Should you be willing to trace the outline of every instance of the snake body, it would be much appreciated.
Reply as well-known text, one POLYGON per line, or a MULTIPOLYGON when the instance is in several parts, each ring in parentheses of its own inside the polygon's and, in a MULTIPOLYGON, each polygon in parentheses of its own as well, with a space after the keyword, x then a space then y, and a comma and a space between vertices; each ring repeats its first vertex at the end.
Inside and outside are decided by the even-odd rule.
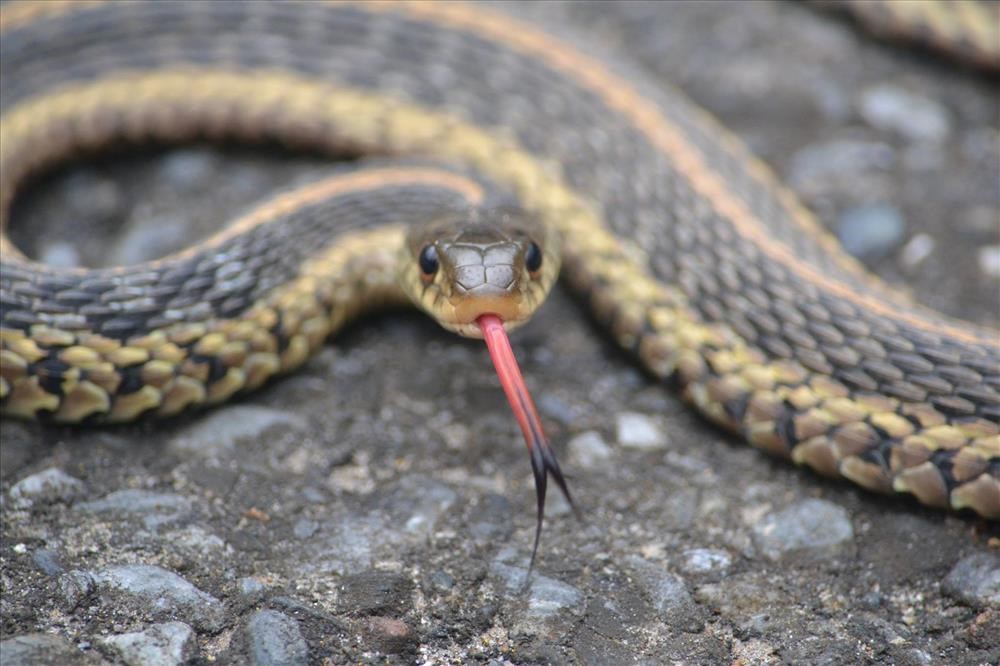
POLYGON ((124 141, 269 140, 336 153, 420 155, 461 167, 405 164, 334 176, 264 203, 203 244, 155 262, 111 269, 58 269, 31 262, 0 237, 0 396, 4 415, 68 422, 126 421, 148 414, 166 415, 221 401, 298 365, 332 333, 367 307, 404 298, 395 276, 406 223, 446 206, 489 204, 495 188, 562 240, 563 275, 615 340, 708 417, 764 451, 877 491, 913 494, 923 504, 1000 518, 1000 342, 997 332, 954 321, 914 304, 865 272, 746 148, 679 92, 652 85, 631 67, 561 33, 524 24, 496 10, 454 3, 96 3, 5 3, 0 16, 0 205, 6 219, 14 195, 30 175, 64 158, 124 141))

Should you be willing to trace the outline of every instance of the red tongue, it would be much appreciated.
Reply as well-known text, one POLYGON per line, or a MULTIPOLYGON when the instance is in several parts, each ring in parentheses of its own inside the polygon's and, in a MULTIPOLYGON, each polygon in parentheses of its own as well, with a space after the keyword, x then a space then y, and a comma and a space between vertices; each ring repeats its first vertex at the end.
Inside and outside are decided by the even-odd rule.
POLYGON ((537 500, 537 519, 535 539, 528 573, 533 567, 539 543, 544 514, 547 479, 550 474, 575 512, 579 515, 562 474, 555 455, 546 438, 536 408, 526 387, 501 319, 492 313, 478 317, 477 323, 481 330, 502 387, 521 429, 530 454, 535 483, 537 500))

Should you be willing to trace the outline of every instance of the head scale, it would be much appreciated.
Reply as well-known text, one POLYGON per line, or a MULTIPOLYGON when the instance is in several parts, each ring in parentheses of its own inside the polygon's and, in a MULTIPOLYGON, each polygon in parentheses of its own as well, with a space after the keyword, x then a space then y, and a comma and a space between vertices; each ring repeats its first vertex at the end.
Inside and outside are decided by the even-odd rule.
POLYGON ((437 220, 410 230, 400 263, 400 283, 413 302, 433 317, 444 327, 463 336, 481 338, 482 334, 476 320, 481 314, 499 315, 507 331, 524 323, 544 300, 556 278, 559 267, 558 237, 535 223, 522 210, 505 209, 474 209, 448 214, 437 220))

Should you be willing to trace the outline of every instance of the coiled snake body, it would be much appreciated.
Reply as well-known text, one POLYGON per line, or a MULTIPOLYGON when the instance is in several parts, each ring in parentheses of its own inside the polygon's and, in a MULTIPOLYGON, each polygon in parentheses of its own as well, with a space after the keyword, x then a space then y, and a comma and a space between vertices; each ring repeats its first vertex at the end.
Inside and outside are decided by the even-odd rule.
MULTIPOLYGON (((437 315, 441 295, 427 297, 402 224, 434 217, 441 209, 486 208, 512 197, 538 228, 560 239, 564 275, 610 332, 651 374, 676 387, 706 416, 768 452, 877 491, 909 493, 925 504, 1000 518, 1000 341, 996 332, 953 321, 911 303, 862 270, 743 146, 680 94, 651 85, 626 65, 492 10, 453 3, 48 3, 5 4, 0 19, 0 205, 6 219, 14 194, 28 176, 63 158, 124 141, 270 140, 336 153, 424 156, 443 162, 401 162, 338 175, 264 203, 203 244, 155 262, 112 269, 58 269, 32 263, 0 236, 0 396, 4 415, 69 422, 125 421, 223 401, 303 362, 329 335, 363 310, 419 290, 419 305, 437 315)), ((545 245, 541 288, 554 280, 555 252, 545 245)))

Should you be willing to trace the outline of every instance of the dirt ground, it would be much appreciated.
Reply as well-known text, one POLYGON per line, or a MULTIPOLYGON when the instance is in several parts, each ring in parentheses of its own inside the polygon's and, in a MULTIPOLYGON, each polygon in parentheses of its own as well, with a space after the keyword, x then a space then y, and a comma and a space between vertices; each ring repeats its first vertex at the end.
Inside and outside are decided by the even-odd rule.
MULTIPOLYGON (((399 311, 365 319, 327 346, 302 370, 234 403, 186 419, 106 429, 47 428, 14 422, 3 423, 0 596, 4 663, 197 663, 772 664, 996 664, 1000 659, 1000 529, 979 519, 932 511, 908 501, 877 496, 768 458, 708 425, 610 345, 566 290, 558 288, 540 314, 512 340, 585 517, 582 523, 553 495, 532 587, 521 589, 534 528, 533 487, 524 448, 482 344, 455 339, 418 314, 399 311)), ((848 23, 793 3, 662 3, 535 5, 517 11, 563 21, 639 61, 652 75, 679 86, 742 137, 877 273, 936 309, 984 324, 1000 323, 1000 96, 995 82, 932 57, 872 40, 848 23)), ((50 261, 114 262, 169 251, 272 191, 309 177, 324 166, 318 159, 190 147, 74 167, 49 176, 18 204, 13 237, 23 248, 50 261)))

